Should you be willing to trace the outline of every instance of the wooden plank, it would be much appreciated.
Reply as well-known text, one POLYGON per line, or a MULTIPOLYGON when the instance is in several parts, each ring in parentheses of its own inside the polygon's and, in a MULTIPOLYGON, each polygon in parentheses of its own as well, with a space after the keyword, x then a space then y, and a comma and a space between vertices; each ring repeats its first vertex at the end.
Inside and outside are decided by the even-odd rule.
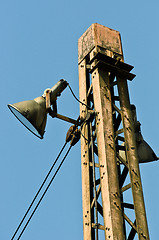
POLYGON ((120 68, 117 66, 112 65, 108 63, 104 62, 100 60, 101 61, 97 61, 97 62, 93 67, 92 65, 92 69, 89 71, 92 72, 98 67, 102 67, 106 69, 104 70, 106 70, 115 74, 115 75, 125 79, 132 80, 134 79, 136 75, 129 72, 120 68))
POLYGON ((115 58, 113 58, 105 54, 100 52, 100 49, 95 50, 97 51, 94 55, 90 62, 90 63, 94 61, 96 58, 99 61, 100 60, 104 62, 108 63, 115 66, 115 65, 119 67, 119 68, 129 72, 134 68, 133 66, 128 64, 121 61, 117 62, 117 59, 115 58))

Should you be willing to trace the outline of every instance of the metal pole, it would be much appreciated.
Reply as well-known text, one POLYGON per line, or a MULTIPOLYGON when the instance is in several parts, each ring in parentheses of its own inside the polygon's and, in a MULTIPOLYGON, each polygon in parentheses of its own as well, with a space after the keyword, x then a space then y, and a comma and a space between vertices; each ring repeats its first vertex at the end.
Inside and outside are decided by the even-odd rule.
POLYGON ((93 184, 94 192, 95 208, 95 224, 96 236, 96 240, 98 240, 98 217, 97 202, 97 197, 96 186, 95 179, 96 181, 95 170, 95 165, 94 154, 94 150, 93 145, 94 147, 93 134, 92 128, 92 124, 90 121, 90 136, 91 150, 92 160, 93 176, 93 184))

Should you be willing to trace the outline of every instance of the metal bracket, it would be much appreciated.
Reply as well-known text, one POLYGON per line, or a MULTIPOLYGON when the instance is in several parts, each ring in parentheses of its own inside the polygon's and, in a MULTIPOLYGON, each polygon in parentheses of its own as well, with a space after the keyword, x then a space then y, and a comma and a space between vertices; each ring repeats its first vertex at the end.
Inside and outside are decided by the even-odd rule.
POLYGON ((80 120, 75 120, 71 118, 61 115, 57 113, 57 103, 56 99, 51 105, 50 96, 51 91, 52 90, 48 89, 45 91, 46 105, 46 109, 50 116, 53 118, 55 117, 60 119, 74 124, 78 126, 79 124, 80 126, 79 121, 80 120), (52 105, 53 109, 52 111, 51 107, 52 105))
POLYGON ((67 117, 57 113, 58 112, 53 111, 50 107, 49 111, 49 115, 53 118, 55 117, 65 121, 76 125, 80 125, 79 121, 77 120, 75 120, 71 118, 67 117))

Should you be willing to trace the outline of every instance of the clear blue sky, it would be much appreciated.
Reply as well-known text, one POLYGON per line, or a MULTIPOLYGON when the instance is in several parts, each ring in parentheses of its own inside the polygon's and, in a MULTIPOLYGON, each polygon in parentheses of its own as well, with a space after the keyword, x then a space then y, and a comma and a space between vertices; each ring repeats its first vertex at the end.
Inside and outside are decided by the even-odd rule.
MULTIPOLYGON (((63 78, 67 80, 78 97, 78 39, 91 24, 96 22, 121 32, 123 47, 126 62, 135 66, 133 71, 137 76, 129 85, 131 100, 137 107, 138 118, 141 123, 142 132, 145 139, 159 156, 158 132, 159 134, 158 123, 159 112, 158 103, 159 81, 158 76, 159 54, 159 47, 158 43, 159 35, 158 31, 159 17, 158 11, 159 5, 158 1, 132 1, 120 0, 109 1, 103 0, 96 1, 84 0, 78 1, 26 0, 0 0, 0 63, 1 99, 0 116, 1 130, 0 139, 1 137, 0 184, 1 193, 0 202, 0 240, 9 240, 16 228, 59 151, 64 142, 66 133, 70 125, 59 120, 48 119, 45 136, 43 140, 37 138, 23 127, 13 116, 7 108, 7 104, 32 99, 43 94, 45 89, 54 85, 59 79, 63 78)), ((83 236, 82 229, 82 211, 80 153, 80 142, 72 150, 50 189, 21 239, 26 240, 60 239, 81 240, 83 236)), ((150 234, 152 240, 158 240, 159 194, 158 190, 159 176, 159 163, 156 162, 140 166, 150 234)), ((79 115, 79 105, 72 97, 67 88, 58 101, 59 113, 75 118, 79 115)))

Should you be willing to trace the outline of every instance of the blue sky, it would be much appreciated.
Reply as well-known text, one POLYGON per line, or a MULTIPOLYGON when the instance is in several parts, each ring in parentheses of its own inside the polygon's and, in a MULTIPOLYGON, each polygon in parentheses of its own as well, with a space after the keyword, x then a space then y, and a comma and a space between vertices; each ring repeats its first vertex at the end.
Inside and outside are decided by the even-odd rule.
MULTIPOLYGON (((54 119, 48 118, 45 136, 43 140, 38 139, 23 127, 13 116, 7 108, 7 104, 32 99, 43 94, 45 89, 54 85, 61 77, 68 81, 78 97, 78 39, 92 23, 98 23, 119 31, 121 33, 125 62, 135 66, 133 71, 137 76, 129 85, 131 102, 136 105, 138 118, 141 123, 142 133, 145 139, 159 156, 158 135, 158 119, 159 115, 158 102, 158 93, 159 85, 158 76, 159 50, 158 41, 159 35, 158 31, 159 17, 158 13, 159 5, 158 1, 129 1, 123 0, 105 1, 101 0, 97 1, 74 1, 26 0, 0 0, 0 68, 1 90, 1 105, 0 109, 1 119, 1 153, 0 184, 1 188, 0 207, 0 239, 5 240, 10 239, 30 203, 63 144, 70 124, 54 119)), ((82 211, 80 153, 80 142, 72 150, 50 189, 21 239, 25 240, 39 239, 58 239, 81 240, 83 235, 82 230, 82 211)), ((143 184, 145 202, 151 239, 158 239, 159 192, 158 194, 159 170, 158 161, 140 166, 143 184)), ((79 105, 73 98, 70 92, 67 88, 58 101, 58 112, 76 119, 79 114, 79 105)))

